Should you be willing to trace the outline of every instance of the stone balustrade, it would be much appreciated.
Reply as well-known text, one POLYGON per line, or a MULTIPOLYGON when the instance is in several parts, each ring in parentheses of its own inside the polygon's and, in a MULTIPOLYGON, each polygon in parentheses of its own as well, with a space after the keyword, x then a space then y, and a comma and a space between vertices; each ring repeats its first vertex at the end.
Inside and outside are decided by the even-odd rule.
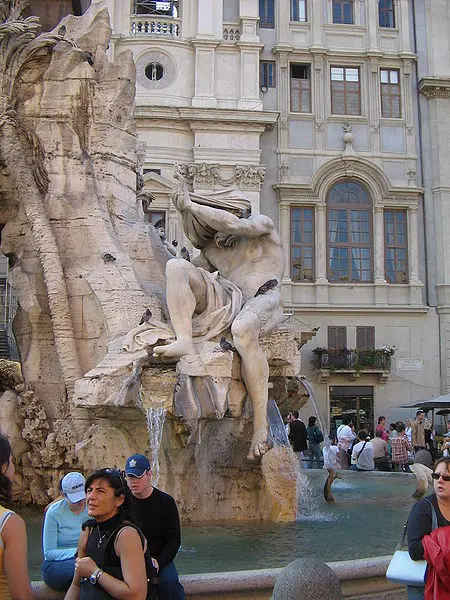
POLYGON ((180 37, 181 31, 181 20, 176 18, 156 16, 137 16, 131 18, 131 34, 137 36, 141 35, 148 36, 180 37))
POLYGON ((241 37, 241 32, 238 24, 234 23, 223 23, 223 40, 227 42, 232 42, 239 41, 241 37))

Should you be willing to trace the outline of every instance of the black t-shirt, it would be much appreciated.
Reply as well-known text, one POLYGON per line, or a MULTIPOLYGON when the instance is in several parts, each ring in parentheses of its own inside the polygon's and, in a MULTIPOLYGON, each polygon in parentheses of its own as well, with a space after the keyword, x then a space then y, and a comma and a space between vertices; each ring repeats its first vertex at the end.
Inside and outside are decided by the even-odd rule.
POLYGON ((289 440, 293 448, 294 452, 302 452, 308 448, 307 441, 307 432, 305 424, 299 420, 295 420, 290 422, 289 427, 289 440))
POLYGON ((408 519, 407 533, 409 554, 413 560, 420 560, 424 558, 424 551, 422 543, 422 538, 426 535, 431 533, 432 529, 432 510, 430 505, 430 501, 435 510, 437 519, 437 526, 442 527, 450 525, 450 522, 445 519, 439 509, 436 494, 434 493, 423 499, 413 506, 408 519))
POLYGON ((169 495, 154 487, 151 495, 144 499, 133 497, 135 507, 137 523, 142 530, 150 546, 151 556, 157 560, 161 569, 173 561, 179 549, 181 540, 179 516, 177 507, 173 498, 169 495))

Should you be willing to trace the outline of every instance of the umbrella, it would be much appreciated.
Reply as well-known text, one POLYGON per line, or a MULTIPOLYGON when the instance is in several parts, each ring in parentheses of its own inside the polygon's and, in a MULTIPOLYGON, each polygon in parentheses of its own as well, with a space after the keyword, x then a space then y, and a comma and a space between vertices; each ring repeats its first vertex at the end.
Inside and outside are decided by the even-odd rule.
POLYGON ((450 413, 450 408, 446 409, 441 409, 437 411, 436 410, 436 415, 446 416, 447 415, 450 413))
POLYGON ((450 408, 450 394, 437 397, 426 400, 416 401, 412 403, 400 406, 400 408, 422 408, 426 410, 438 408, 442 409, 445 408, 450 408))

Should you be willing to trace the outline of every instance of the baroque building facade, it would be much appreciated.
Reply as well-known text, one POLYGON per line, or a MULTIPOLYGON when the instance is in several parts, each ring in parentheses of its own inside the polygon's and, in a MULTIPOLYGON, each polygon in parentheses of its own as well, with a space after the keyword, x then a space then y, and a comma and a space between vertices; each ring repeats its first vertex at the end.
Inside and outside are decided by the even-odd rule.
MULTIPOLYGON (((112 57, 131 50, 136 64, 136 116, 145 186, 154 199, 147 208, 147 216, 154 224, 163 222, 168 239, 188 245, 169 197, 174 186, 173 167, 176 162, 185 164, 196 193, 234 186, 246 192, 254 209, 270 216, 280 231, 285 250, 285 270, 282 285, 286 316, 307 329, 319 329, 314 339, 303 348, 303 374, 312 381, 320 409, 328 417, 332 432, 346 414, 354 417, 357 426, 372 429, 379 413, 393 421, 412 414, 400 405, 450 391, 450 271, 447 260, 449 173, 445 159, 450 140, 449 14, 447 0, 106 0, 113 30, 110 50, 112 57)), ((74 14, 90 2, 75 3, 74 14)))

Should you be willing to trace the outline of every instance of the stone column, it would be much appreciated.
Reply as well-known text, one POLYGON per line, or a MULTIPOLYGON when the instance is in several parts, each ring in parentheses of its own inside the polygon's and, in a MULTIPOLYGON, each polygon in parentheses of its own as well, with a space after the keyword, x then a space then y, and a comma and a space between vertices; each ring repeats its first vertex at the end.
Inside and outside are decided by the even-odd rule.
POLYGON ((290 44, 290 30, 289 26, 290 18, 290 4, 291 0, 278 0, 277 7, 276 22, 277 40, 277 44, 290 44))
POLYGON ((374 232, 375 232, 373 248, 374 254, 374 280, 375 284, 386 284, 384 269, 384 211, 382 206, 376 206, 374 212, 374 232))
POLYGON ((284 257, 284 266, 283 283, 291 283, 290 266, 290 254, 291 250, 290 246, 291 234, 290 211, 290 206, 289 202, 283 201, 280 204, 280 238, 284 241, 283 245, 284 257))
POLYGON ((408 251, 409 273, 409 281, 410 285, 421 285, 419 274, 419 259, 418 246, 419 242, 418 235, 418 226, 417 207, 415 206, 408 209, 408 251))
POLYGON ((316 284, 328 284, 327 273, 327 239, 326 216, 326 203, 316 205, 316 237, 315 235, 317 253, 316 258, 316 284))
POLYGON ((262 102, 259 95, 259 54, 263 46, 260 42, 257 32, 258 14, 258 4, 257 0, 240 0, 240 22, 241 36, 240 41, 236 44, 240 49, 240 87, 238 103, 238 109, 246 109, 257 110, 262 109, 262 102))

